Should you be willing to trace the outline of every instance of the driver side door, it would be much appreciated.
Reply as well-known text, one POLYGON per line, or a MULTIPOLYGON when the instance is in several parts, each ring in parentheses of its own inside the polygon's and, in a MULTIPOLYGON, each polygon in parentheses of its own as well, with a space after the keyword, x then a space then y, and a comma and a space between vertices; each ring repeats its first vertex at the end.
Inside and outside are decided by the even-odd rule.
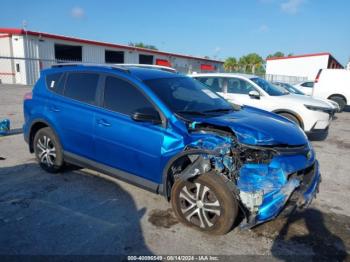
POLYGON ((102 81, 102 85, 101 104, 95 115, 95 140, 96 160, 101 163, 110 167, 118 169, 133 175, 139 177, 158 183, 160 182, 160 168, 161 148, 164 137, 164 128, 159 124, 154 124, 147 122, 137 122, 131 118, 132 114, 139 109, 149 109, 154 107, 150 101, 142 92, 139 88, 128 80, 112 75, 106 75, 102 81))

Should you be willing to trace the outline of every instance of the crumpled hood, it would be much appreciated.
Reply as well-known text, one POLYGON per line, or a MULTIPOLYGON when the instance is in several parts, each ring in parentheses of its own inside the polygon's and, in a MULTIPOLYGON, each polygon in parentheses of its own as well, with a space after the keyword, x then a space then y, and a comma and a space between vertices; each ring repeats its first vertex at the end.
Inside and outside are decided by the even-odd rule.
POLYGON ((209 118, 195 119, 199 122, 221 126, 230 127, 237 136, 239 142, 252 145, 287 145, 294 146, 307 144, 308 140, 304 132, 295 124, 285 118, 269 112, 252 107, 244 106, 241 110, 226 114, 209 118))

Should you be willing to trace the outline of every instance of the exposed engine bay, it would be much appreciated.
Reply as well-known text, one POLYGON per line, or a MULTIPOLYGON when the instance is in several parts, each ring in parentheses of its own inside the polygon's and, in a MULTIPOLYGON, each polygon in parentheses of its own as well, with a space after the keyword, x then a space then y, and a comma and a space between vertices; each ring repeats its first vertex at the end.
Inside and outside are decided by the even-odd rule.
POLYGON ((312 186, 318 187, 318 183, 320 179, 318 172, 317 163, 309 144, 290 147, 286 145, 270 146, 259 146, 244 144, 239 142, 235 133, 231 130, 213 126, 212 125, 192 124, 189 129, 192 136, 197 138, 185 148, 183 155, 187 156, 190 162, 186 167, 179 172, 175 172, 175 178, 187 180, 214 170, 216 174, 222 176, 228 186, 237 200, 246 220, 241 226, 251 227, 259 223, 272 219, 278 215, 285 205, 287 201, 292 199, 292 195, 298 195, 298 206, 308 205, 316 194, 312 191, 311 195, 303 195, 304 191, 296 192, 303 186, 308 188, 309 184, 314 183, 312 186), (306 165, 311 170, 304 170, 306 165), (316 174, 315 170, 317 170, 318 179, 315 178, 316 174), (304 177, 311 176, 308 180, 304 177))

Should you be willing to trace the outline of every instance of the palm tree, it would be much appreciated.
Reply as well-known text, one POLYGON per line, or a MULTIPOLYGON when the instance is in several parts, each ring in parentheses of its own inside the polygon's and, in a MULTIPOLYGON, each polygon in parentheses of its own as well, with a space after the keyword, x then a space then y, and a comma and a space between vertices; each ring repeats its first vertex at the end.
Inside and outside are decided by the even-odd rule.
POLYGON ((262 67, 263 67, 264 62, 263 58, 259 55, 255 53, 251 53, 246 56, 249 64, 250 64, 251 68, 251 71, 254 75, 258 69, 262 67))
POLYGON ((224 65, 224 67, 225 71, 230 72, 235 71, 237 67, 237 61, 235 57, 229 57, 225 60, 224 65))

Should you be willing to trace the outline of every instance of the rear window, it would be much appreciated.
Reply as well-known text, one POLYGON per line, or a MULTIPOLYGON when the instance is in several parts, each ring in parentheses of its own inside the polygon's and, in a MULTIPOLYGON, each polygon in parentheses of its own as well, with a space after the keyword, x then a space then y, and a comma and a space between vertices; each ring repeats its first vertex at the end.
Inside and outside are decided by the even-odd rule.
POLYGON ((99 75, 94 73, 69 73, 66 82, 64 94, 67 97, 83 102, 90 104, 95 104, 96 98, 96 93, 99 75))
POLYGON ((60 94, 62 94, 64 85, 64 73, 57 73, 53 74, 50 74, 46 76, 46 84, 49 89, 50 90, 60 94))

